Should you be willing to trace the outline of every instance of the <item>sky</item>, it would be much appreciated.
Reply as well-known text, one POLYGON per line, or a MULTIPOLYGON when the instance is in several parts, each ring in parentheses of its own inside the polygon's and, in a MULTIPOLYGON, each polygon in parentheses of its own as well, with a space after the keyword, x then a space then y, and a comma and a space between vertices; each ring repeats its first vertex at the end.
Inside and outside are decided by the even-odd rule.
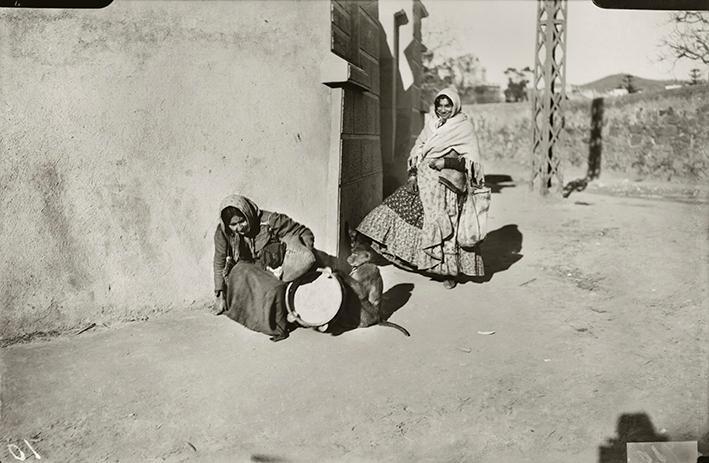
MULTIPOLYGON (((675 63, 657 60, 662 51, 660 41, 671 28, 666 23, 670 12, 639 10, 609 10, 598 8, 589 0, 568 0, 566 81, 570 84, 581 85, 612 74, 623 73, 650 79, 688 79, 690 68, 700 68, 705 76, 709 70, 699 62, 679 61, 675 63)), ((428 45, 429 34, 436 36, 449 36, 455 41, 454 49, 475 54, 487 71, 487 81, 505 86, 507 79, 502 73, 509 67, 521 68, 528 66, 533 69, 537 2, 533 0, 422 0, 430 15, 423 22, 424 43, 428 45)))

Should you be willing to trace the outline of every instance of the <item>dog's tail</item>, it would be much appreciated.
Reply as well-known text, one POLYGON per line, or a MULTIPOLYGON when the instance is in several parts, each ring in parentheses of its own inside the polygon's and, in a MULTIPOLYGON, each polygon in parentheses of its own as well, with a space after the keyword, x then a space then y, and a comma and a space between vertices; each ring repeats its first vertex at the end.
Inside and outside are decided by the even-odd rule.
POLYGON ((402 332, 405 336, 409 337, 411 335, 410 334, 406 329, 399 325, 395 323, 387 321, 382 321, 377 324, 381 326, 391 327, 396 329, 402 332))

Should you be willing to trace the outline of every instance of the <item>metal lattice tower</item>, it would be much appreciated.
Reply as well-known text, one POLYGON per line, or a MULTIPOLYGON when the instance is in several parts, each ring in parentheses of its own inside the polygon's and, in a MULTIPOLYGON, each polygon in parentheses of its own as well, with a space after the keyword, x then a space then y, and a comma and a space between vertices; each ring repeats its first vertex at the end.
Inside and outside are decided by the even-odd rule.
POLYGON ((540 177, 540 192, 543 196, 548 193, 553 178, 557 178, 559 191, 563 188, 563 177, 559 168, 560 162, 559 156, 554 156, 554 145, 558 140, 564 125, 562 105, 566 97, 565 92, 566 35, 567 23, 567 0, 538 0, 535 54, 534 83, 532 90, 532 114, 533 136, 531 189, 533 189, 535 178, 540 177))

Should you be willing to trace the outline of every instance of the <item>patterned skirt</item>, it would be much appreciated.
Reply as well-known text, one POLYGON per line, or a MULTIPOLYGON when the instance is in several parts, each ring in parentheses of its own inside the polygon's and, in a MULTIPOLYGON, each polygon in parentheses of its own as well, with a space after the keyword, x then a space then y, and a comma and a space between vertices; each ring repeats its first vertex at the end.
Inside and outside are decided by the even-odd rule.
MULTIPOLYGON (((425 219, 424 208, 419 192, 412 192, 407 185, 403 185, 368 214, 357 227, 357 231, 371 239, 373 249, 393 263, 405 268, 443 276, 484 276, 483 261, 476 248, 470 249, 460 248, 455 239, 455 234, 442 238, 433 258, 431 249, 425 250, 421 247, 425 219)), ((459 207, 457 195, 440 184, 425 172, 418 177, 419 187, 442 188, 439 192, 451 206, 446 208, 452 222, 456 227, 459 207), (437 185, 430 184, 433 179, 437 185)))

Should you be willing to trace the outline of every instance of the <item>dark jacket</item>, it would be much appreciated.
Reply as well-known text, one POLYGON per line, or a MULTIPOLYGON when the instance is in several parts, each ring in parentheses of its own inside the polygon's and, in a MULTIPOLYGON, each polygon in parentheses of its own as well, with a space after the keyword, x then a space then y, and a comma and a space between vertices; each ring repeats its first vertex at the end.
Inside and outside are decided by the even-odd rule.
POLYGON ((274 212, 261 211, 260 224, 260 230, 253 240, 255 244, 253 256, 245 239, 236 234, 226 234, 223 226, 217 225, 214 236, 215 249, 213 262, 214 268, 214 279, 215 291, 222 291, 226 288, 222 271, 225 265, 227 256, 238 256, 237 261, 256 262, 262 257, 265 247, 271 243, 282 243, 294 238, 312 250, 314 246, 314 236, 310 229, 294 221, 286 215, 274 212))

